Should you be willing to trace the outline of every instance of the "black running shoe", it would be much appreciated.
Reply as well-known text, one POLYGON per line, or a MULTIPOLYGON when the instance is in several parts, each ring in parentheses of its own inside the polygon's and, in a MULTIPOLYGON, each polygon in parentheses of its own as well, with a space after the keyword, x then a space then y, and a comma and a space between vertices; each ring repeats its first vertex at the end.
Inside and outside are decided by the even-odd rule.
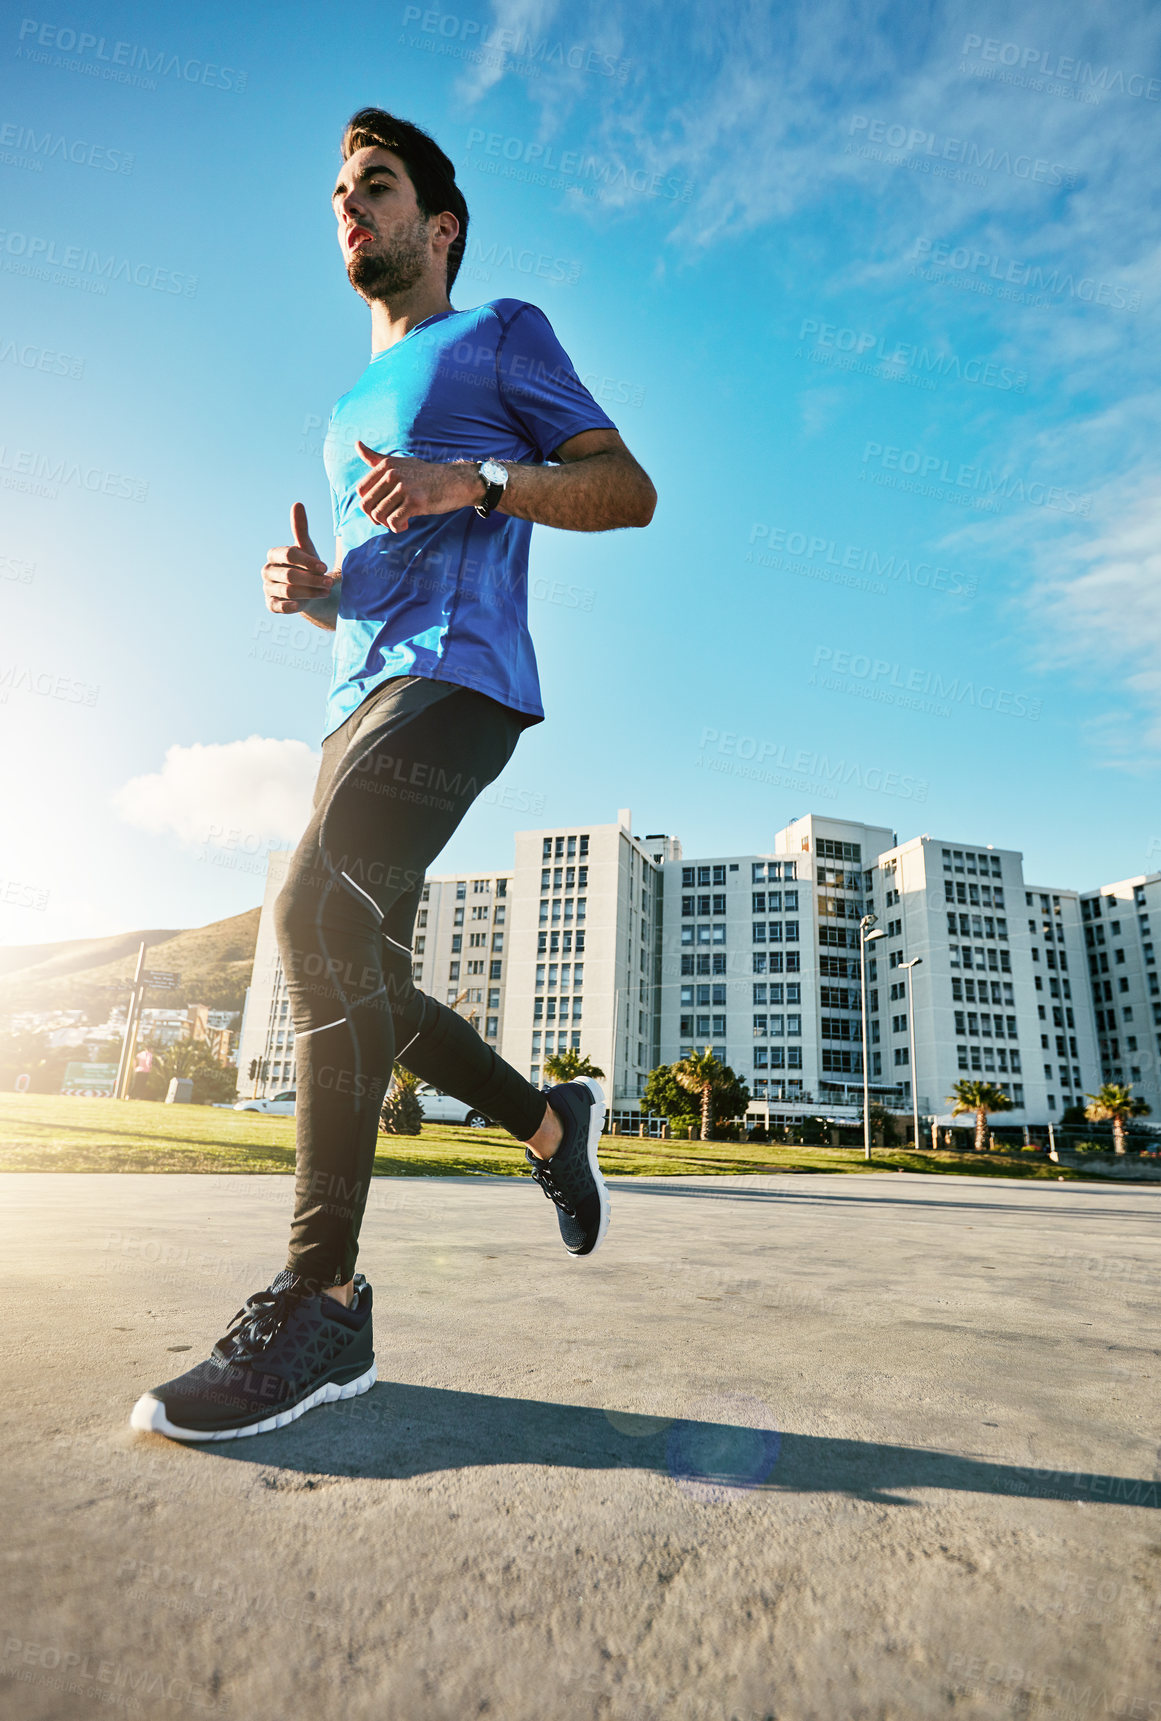
POLYGON ((547 1102, 560 1117, 564 1131, 561 1145, 550 1160, 543 1161, 526 1148, 525 1155, 533 1178, 556 1205, 560 1234, 569 1252, 580 1257, 594 1252, 605 1236, 609 1220, 609 1194, 599 1168, 597 1153, 605 1115, 605 1098, 599 1083, 590 1078, 581 1078, 553 1087, 547 1095, 547 1102))
POLYGON ((372 1327, 372 1291, 362 1274, 355 1277, 353 1302, 349 1310, 330 1297, 309 1291, 303 1281, 287 1270, 278 1274, 268 1289, 250 1296, 206 1361, 140 1397, 130 1418, 132 1428, 158 1432, 182 1441, 224 1440, 276 1430, 290 1423, 318 1404, 352 1397, 367 1391, 376 1380, 372 1327))

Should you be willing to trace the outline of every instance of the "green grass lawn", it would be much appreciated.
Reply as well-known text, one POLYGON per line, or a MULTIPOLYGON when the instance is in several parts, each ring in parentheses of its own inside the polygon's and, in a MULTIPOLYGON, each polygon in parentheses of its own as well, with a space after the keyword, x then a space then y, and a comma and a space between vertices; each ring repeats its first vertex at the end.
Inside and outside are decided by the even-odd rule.
MULTIPOLYGON (((0 1094, 0 1171, 267 1173, 294 1170, 294 1119, 211 1108, 27 1094, 0 1094)), ((869 1166, 859 1149, 658 1140, 605 1136, 601 1151, 602 1168, 610 1175, 712 1175, 792 1171, 865 1172, 891 1170, 1050 1179, 1081 1179, 1085 1174, 1030 1154, 928 1154, 883 1150, 869 1166)), ((503 1131, 430 1124, 416 1137, 379 1137, 374 1174, 383 1176, 518 1175, 525 1171, 521 1146, 503 1131)))

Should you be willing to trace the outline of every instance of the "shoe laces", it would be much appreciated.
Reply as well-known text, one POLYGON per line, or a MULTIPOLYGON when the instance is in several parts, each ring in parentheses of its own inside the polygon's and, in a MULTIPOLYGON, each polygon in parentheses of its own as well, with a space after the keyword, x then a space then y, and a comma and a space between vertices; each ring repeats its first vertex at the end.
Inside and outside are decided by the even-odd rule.
POLYGON ((542 1189, 545 1195, 553 1201, 557 1207, 569 1217, 576 1218, 575 1209, 566 1196, 553 1175, 550 1162, 539 1160, 531 1166, 531 1175, 542 1189))
POLYGON ((253 1294, 233 1318, 225 1335, 214 1345, 214 1354, 223 1362, 240 1363, 252 1360, 277 1336, 294 1306, 302 1297, 302 1292, 295 1283, 275 1291, 269 1288, 253 1294))

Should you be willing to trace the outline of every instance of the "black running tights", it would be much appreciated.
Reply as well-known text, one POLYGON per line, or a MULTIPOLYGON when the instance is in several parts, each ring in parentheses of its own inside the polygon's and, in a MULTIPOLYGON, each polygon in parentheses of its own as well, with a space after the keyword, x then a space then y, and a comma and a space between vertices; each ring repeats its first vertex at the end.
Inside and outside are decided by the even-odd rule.
POLYGON ((444 847, 478 794, 503 771, 525 724, 518 713, 474 690, 427 677, 399 676, 381 685, 324 744, 312 815, 276 904, 276 928, 296 1034, 297 1142, 295 1201, 287 1267, 321 1288, 346 1283, 353 1275, 373 1164, 380 1111, 395 1061, 501 1124, 519 1141, 531 1139, 545 1117, 546 1097, 500 1058, 465 1018, 416 988, 412 979, 412 931, 426 871, 444 847))

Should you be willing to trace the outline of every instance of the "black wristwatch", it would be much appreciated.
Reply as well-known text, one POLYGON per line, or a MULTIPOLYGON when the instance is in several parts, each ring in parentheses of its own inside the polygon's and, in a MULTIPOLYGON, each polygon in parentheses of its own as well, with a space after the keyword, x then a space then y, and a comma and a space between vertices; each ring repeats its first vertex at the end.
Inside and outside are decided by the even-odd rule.
POLYGON ((509 476, 507 468, 488 458, 479 464, 479 473, 486 486, 485 496, 481 502, 474 504, 475 510, 481 518, 486 518, 492 513, 504 492, 509 476))

